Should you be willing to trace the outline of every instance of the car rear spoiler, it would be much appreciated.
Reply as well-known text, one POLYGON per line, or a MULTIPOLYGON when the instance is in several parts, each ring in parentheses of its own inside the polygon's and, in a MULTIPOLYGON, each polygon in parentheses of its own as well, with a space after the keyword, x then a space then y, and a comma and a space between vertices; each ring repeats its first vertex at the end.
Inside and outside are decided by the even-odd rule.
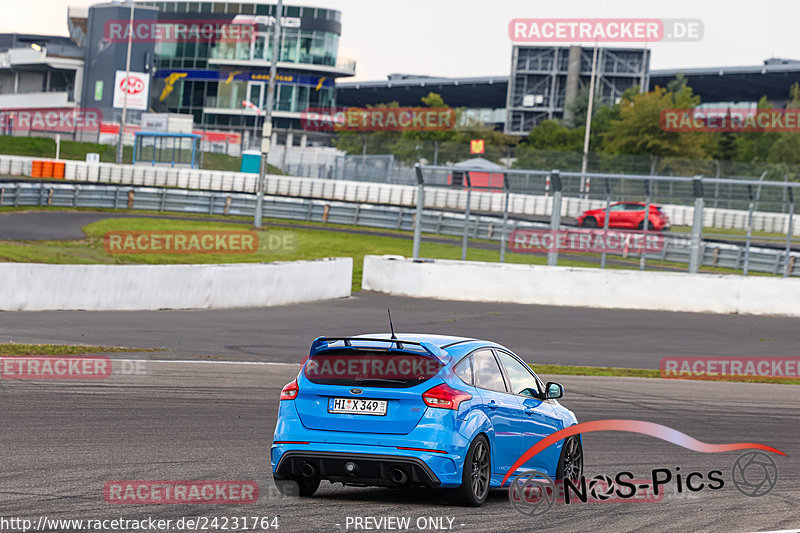
POLYGON ((431 343, 423 341, 412 341, 400 339, 384 338, 358 337, 326 337, 322 336, 315 339, 312 343, 309 358, 327 349, 340 348, 342 347, 331 347, 329 343, 342 341, 345 347, 351 348, 355 350, 368 348, 375 349, 375 346, 353 346, 353 342, 364 342, 387 343, 397 346, 397 350, 403 350, 403 345, 421 346, 428 354, 445 364, 449 357, 448 353, 437 346, 431 343))

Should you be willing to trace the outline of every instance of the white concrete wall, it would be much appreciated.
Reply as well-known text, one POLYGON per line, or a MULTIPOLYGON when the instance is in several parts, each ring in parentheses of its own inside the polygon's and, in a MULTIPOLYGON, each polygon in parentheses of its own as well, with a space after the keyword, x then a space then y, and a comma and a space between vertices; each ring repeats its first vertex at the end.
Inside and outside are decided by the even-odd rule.
POLYGON ((800 280, 754 276, 695 274, 663 272, 648 272, 587 268, 578 268, 440 260, 429 262, 415 262, 409 259, 367 255, 364 260, 362 289, 396 295, 449 300, 478 301, 566 306, 720 313, 800 315, 800 280))
POLYGON ((348 257, 309 261, 241 264, 197 265, 57 265, 22 263, 0 263, 0 311, 38 310, 138 310, 261 307, 347 297, 351 294, 353 259, 348 257))

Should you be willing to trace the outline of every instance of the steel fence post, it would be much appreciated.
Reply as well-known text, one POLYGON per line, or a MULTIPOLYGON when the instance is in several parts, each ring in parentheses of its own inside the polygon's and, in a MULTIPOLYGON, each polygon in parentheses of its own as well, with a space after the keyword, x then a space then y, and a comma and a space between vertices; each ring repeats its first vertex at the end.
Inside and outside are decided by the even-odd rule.
POLYGON ((748 275, 749 269, 749 256, 752 233, 752 229, 754 221, 754 212, 760 199, 761 190, 763 181, 769 171, 764 171, 759 178, 756 192, 754 197, 752 190, 752 186, 748 184, 748 190, 750 198, 747 239, 745 253, 743 275, 748 275))
MULTIPOLYGON (((605 179, 606 201, 606 205, 604 217, 603 230, 604 242, 606 242, 608 234, 610 213, 611 197, 611 187, 610 182, 608 178, 605 179)), ((605 251, 601 255, 601 268, 605 269, 606 263, 607 255, 605 251)))
POLYGON ((649 180, 645 180, 644 182, 646 197, 643 225, 643 232, 642 247, 639 268, 641 272, 645 269, 646 257, 646 237, 649 226, 649 217, 651 198, 651 189, 649 180))
POLYGON ((690 252, 688 273, 698 273, 701 262, 701 243, 703 227, 704 192, 702 180, 701 176, 695 176, 693 183, 695 201, 692 230, 690 245, 690 252))
POLYGON ((553 233, 553 241, 554 249, 548 250, 547 261, 547 266, 557 266, 558 262, 558 258, 557 233, 560 228, 561 222, 562 186, 559 171, 555 169, 551 171, 551 189, 553 192, 553 203, 551 215, 551 221, 550 226, 553 233))
POLYGON ((462 252, 461 257, 462 261, 466 259, 468 244, 468 236, 470 217, 471 189, 470 171, 466 171, 464 174, 464 179, 466 182, 467 192, 464 221, 462 241, 462 252))
POLYGON ((504 208, 501 235, 500 262, 504 262, 507 242, 507 229, 509 205, 510 187, 508 174, 504 174, 504 208))
POLYGON ((793 220, 795 203, 794 205, 793 190, 787 186, 785 190, 788 196, 789 208, 788 217, 789 215, 788 223, 786 244, 785 251, 785 256, 783 277, 787 277, 791 274, 790 269, 791 240, 793 233, 793 220))
POLYGON ((418 183, 414 230, 413 251, 412 253, 413 259, 419 259, 420 254, 421 234, 421 226, 424 203, 424 185, 423 174, 420 165, 416 163, 415 168, 418 183))
POLYGON ((747 185, 748 190, 749 202, 748 217, 747 230, 744 254, 743 267, 743 275, 747 277, 749 269, 749 256, 754 214, 755 204, 752 185, 747 185))

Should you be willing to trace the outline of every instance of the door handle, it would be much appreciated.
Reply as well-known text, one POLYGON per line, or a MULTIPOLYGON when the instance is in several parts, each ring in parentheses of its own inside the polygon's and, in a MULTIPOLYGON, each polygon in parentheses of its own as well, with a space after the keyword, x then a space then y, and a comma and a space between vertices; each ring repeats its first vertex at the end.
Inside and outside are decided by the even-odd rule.
POLYGON ((534 407, 525 407, 525 413, 528 415, 532 415, 536 412, 534 407))
POLYGON ((488 407, 494 410, 498 408, 500 406, 494 401, 496 400, 492 400, 488 403, 488 407))

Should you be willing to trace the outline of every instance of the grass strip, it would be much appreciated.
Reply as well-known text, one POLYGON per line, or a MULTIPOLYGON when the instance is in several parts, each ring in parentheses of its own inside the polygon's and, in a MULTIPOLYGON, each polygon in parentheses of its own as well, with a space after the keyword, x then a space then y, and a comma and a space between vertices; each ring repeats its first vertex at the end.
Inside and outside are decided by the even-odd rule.
POLYGON ((130 347, 97 346, 91 345, 70 345, 48 344, 29 344, 9 342, 7 343, 0 343, 0 356, 6 357, 11 356, 51 356, 74 355, 82 355, 94 353, 142 352, 146 352, 161 351, 161 349, 150 349, 130 347))
POLYGON ((667 379, 677 379, 697 381, 718 381, 737 382, 791 384, 800 385, 800 378, 744 375, 720 375, 708 374, 682 375, 678 377, 663 377, 658 369, 643 369, 608 367, 598 367, 569 365, 541 364, 530 366, 538 374, 618 377, 633 377, 667 379))

